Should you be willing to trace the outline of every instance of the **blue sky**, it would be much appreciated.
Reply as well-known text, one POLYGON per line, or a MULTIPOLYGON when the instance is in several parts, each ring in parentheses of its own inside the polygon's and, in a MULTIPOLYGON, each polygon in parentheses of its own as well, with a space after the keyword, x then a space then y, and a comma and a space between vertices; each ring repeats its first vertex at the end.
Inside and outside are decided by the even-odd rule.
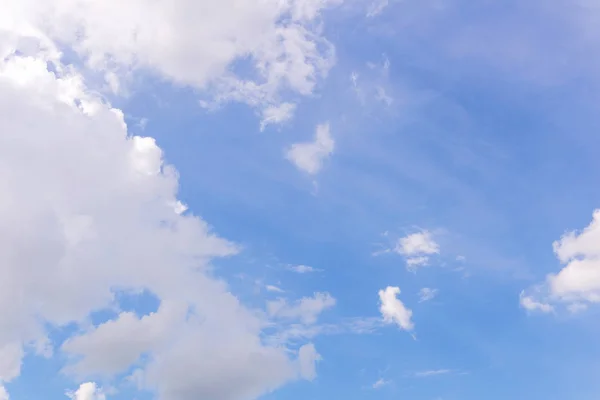
POLYGON ((0 155, 0 255, 0 400, 122 400, 387 399, 441 400, 500 399, 597 399, 600 352, 596 345, 600 294, 600 227, 597 150, 600 31, 597 26, 600 10, 592 1, 484 1, 257 0, 132 2, 67 0, 55 2, 0 0, 6 15, 0 21, 0 155))

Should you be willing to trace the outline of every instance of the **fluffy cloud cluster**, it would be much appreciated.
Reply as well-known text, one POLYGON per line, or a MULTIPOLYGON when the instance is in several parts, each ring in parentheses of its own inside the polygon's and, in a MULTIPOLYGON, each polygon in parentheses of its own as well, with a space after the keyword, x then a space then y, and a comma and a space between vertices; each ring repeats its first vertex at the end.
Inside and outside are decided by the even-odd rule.
POLYGON ((592 222, 581 232, 572 231, 567 233, 559 240, 553 243, 554 252, 559 260, 564 266, 558 273, 548 275, 544 282, 521 294, 520 300, 522 306, 529 310, 535 310, 543 312, 554 312, 554 304, 565 303, 571 312, 580 311, 585 308, 587 304, 600 302, 600 210, 596 210, 593 214, 592 222))
MULTIPOLYGON (((301 376, 312 379, 318 355, 312 345, 300 348, 297 358, 286 348, 263 343, 263 328, 269 322, 259 313, 244 306, 229 291, 225 283, 210 276, 208 265, 213 258, 236 254, 236 245, 214 234, 204 220, 188 212, 177 199, 178 177, 173 167, 164 163, 162 152, 152 138, 129 135, 122 112, 111 107, 86 87, 82 75, 60 63, 58 50, 45 35, 15 17, 13 31, 0 35, 0 240, 0 383, 18 377, 22 360, 27 351, 50 352, 46 326, 78 325, 81 330, 58 349, 72 359, 66 370, 77 376, 127 374, 135 367, 140 385, 164 400, 210 398, 229 400, 253 399, 301 376), (90 326, 88 319, 91 312, 115 307, 117 292, 150 292, 160 300, 158 311, 142 317, 126 311, 99 326, 90 326)), ((49 18, 38 21, 51 33, 72 44, 89 57, 89 62, 159 63, 147 53, 131 51, 133 37, 121 32, 126 21, 139 19, 135 11, 152 20, 159 16, 145 12, 141 1, 121 3, 123 13, 116 12, 114 2, 66 1, 37 3, 49 18), (72 29, 83 24, 85 28, 76 38, 72 29), (109 20, 116 25, 114 33, 104 25, 109 20)), ((154 26, 152 43, 160 48, 177 32, 154 26)), ((96 387, 88 383, 72 395, 79 399, 103 399, 96 387)), ((10 2, 10 7, 19 7, 17 16, 33 14, 36 1, 10 2)), ((151 33, 140 19, 134 35, 137 41, 151 33)), ((157 67, 185 76, 187 69, 165 63, 157 67)), ((2 2, 1 27, 7 27, 6 8, 2 2)), ((170 13, 182 13, 174 7, 159 10, 174 18, 170 13)), ((206 13, 216 12, 205 3, 193 2, 195 8, 204 3, 206 13)), ((245 2, 233 2, 230 7, 244 7, 245 2)), ((162 2, 147 3, 150 10, 162 2)), ((298 9, 299 16, 311 11, 298 9)))
POLYGON ((179 85, 186 85, 211 93, 210 100, 203 104, 212 105, 231 100, 241 101, 257 107, 263 118, 263 126, 290 118, 294 110, 294 104, 281 98, 282 91, 302 96, 310 94, 319 80, 326 75, 334 61, 334 48, 320 33, 319 24, 315 23, 324 9, 338 4, 342 0, 226 0, 216 2, 212 0, 133 0, 124 2, 116 0, 62 0, 54 1, 32 0, 0 0, 0 35, 42 36, 71 48, 90 70, 103 76, 107 86, 117 92, 123 90, 123 81, 134 72, 143 70, 179 85))
POLYGON ((434 239, 431 233, 425 229, 421 231, 408 235, 399 239, 394 249, 395 252, 406 257, 407 269, 413 270, 421 266, 427 265, 429 261, 429 257, 434 254, 439 254, 439 246, 434 239))

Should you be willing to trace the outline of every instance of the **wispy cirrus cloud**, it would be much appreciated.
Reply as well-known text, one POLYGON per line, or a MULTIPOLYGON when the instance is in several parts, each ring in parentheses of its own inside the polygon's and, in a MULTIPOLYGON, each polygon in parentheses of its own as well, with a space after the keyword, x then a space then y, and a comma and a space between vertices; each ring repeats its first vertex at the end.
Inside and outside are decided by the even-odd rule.
POLYGON ((430 370, 415 372, 414 375, 416 377, 422 378, 451 374, 455 372, 455 371, 448 369, 439 369, 435 370, 430 370))
POLYGON ((419 302, 424 302, 429 301, 433 299, 437 296, 438 292, 438 289, 426 288, 421 288, 419 292, 419 302))
POLYGON ((379 378, 374 384, 373 382, 372 388, 376 390, 379 389, 383 388, 385 386, 390 384, 391 382, 390 380, 386 380, 383 378, 379 378))
POLYGON ((311 266, 300 264, 298 265, 290 265, 286 268, 292 271, 301 274, 311 273, 318 272, 322 272, 322 269, 319 269, 311 266))

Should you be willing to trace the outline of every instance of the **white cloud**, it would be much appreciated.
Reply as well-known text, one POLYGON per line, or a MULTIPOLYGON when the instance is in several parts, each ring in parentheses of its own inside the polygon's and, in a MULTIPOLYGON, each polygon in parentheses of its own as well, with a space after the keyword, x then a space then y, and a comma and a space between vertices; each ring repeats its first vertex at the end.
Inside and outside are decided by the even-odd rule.
POLYGON ((437 296, 438 290, 436 289, 427 288, 423 288, 419 291, 419 295, 420 299, 419 302, 425 302, 431 300, 437 296))
MULTIPOLYGON (((145 381, 158 382, 157 389, 160 399, 201 399, 205 398, 233 400, 242 399, 255 399, 278 388, 283 384, 300 376, 297 362, 291 363, 284 349, 263 345, 258 333, 250 331, 244 333, 228 330, 236 326, 230 322, 214 324, 205 328, 200 328, 205 324, 205 320, 195 319, 179 333, 177 342, 169 345, 169 351, 154 352, 155 361, 146 369, 145 381)), ((239 315, 243 320, 247 317, 239 315)))
POLYGON ((429 257, 425 256, 412 256, 414 257, 410 257, 406 258, 406 262, 407 268, 410 271, 416 271, 419 267, 426 266, 429 262, 429 257))
MULTIPOLYGON (((7 382, 17 376, 26 347, 47 342, 46 326, 78 325, 80 333, 66 341, 61 351, 73 357, 66 370, 80 375, 124 372, 136 362, 145 388, 154 391, 160 399, 218 398, 225 400, 242 400, 258 397, 300 377, 300 361, 291 357, 287 348, 265 344, 263 315, 242 305, 223 282, 207 274, 211 259, 235 254, 238 247, 214 234, 206 222, 189 212, 182 213, 177 198, 178 179, 175 169, 163 161, 162 152, 153 139, 129 135, 122 111, 110 107, 84 85, 82 75, 58 62, 58 52, 44 39, 29 38, 28 47, 21 51, 18 42, 0 35, 0 234, 0 316, 0 379, 7 382), (144 291, 154 294, 160 301, 158 312, 142 317, 123 312, 115 319, 89 329, 89 313, 115 307, 115 291, 144 291)), ((104 43, 104 35, 114 35, 104 24, 114 2, 82 2, 81 7, 98 7, 97 23, 82 45, 92 56, 108 45, 113 52, 129 51, 131 37, 104 43)), ((122 18, 139 18, 132 11, 139 2, 126 2, 122 12, 111 12, 116 34, 123 33, 122 18)), ((58 2, 49 15, 64 20, 67 39, 74 15, 56 15, 69 0, 58 2)), ((319 313, 310 302, 299 307, 298 316, 310 320, 319 313)), ((92 392, 88 384, 73 394, 81 397, 92 392)), ((140 35, 169 33, 139 28, 140 35)), ((4 5, 0 23, 6 22, 4 5)), ((86 14, 82 22, 94 17, 86 14)))
POLYGON ((406 307, 397 297, 400 293, 400 288, 388 286, 385 290, 379 290, 380 306, 380 311, 383 317, 385 323, 392 324, 390 323, 395 323, 402 329, 408 331, 413 330, 414 325, 411 319, 412 317, 412 311, 406 307))
POLYGON ((587 304, 600 302, 600 210, 594 210, 592 222, 581 232, 572 231, 565 234, 557 241, 553 243, 554 252, 559 260, 565 266, 557 273, 548 275, 545 281, 528 290, 526 294, 521 292, 521 303, 524 308, 531 310, 537 310, 548 313, 554 310, 554 305, 562 303, 572 312, 581 311, 587 304))
POLYGON ((419 267, 427 265, 429 262, 429 256, 440 253, 439 246, 430 232, 426 230, 425 230, 408 235, 399 239, 394 248, 393 251, 404 256, 406 259, 407 269, 414 271, 419 267))
POLYGON ((320 272, 321 270, 310 266, 304 265, 293 265, 288 267, 290 270, 300 274, 316 272, 320 272))
POLYGON ((376 317, 368 317, 366 318, 356 317, 343 319, 335 323, 326 323, 306 324, 293 322, 287 325, 281 323, 276 327, 278 332, 269 338, 269 343, 276 344, 296 344, 303 341, 310 340, 317 336, 322 335, 355 334, 359 335, 372 333, 384 325, 383 319, 376 317))
POLYGON ((291 305, 284 299, 279 299, 275 301, 271 301, 267 303, 267 311, 271 317, 291 319, 297 319, 306 324, 312 324, 316 322, 317 318, 323 311, 332 307, 336 304, 336 300, 328 293, 324 293, 316 292, 313 297, 305 297, 297 301, 291 305))
POLYGON ((311 175, 317 174, 321 169, 324 160, 332 154, 335 143, 330 134, 330 128, 328 123, 317 125, 314 141, 310 142, 293 144, 286 152, 286 158, 294 164, 299 169, 311 175))
POLYGON ((446 369, 440 369, 436 370, 430 370, 418 372, 414 373, 416 377, 428 377, 448 374, 453 372, 452 370, 446 369))
POLYGON ((322 360, 322 358, 318 352, 316 351, 315 346, 311 343, 304 345, 299 349, 298 357, 300 369, 300 375, 305 379, 311 381, 316 378, 316 363, 322 360))
POLYGON ((379 378, 372 386, 373 389, 379 389, 386 385, 390 384, 391 382, 382 378, 379 378))
POLYGON ((266 285, 265 287, 267 291, 271 292, 282 293, 285 291, 276 286, 272 285, 266 285))
MULTIPOLYGON (((0 382, 5 381, 10 381, 20 375, 21 364, 24 353, 21 343, 18 340, 14 339, 12 341, 4 342, 0 341, 0 382)), ((4 308, 2 303, 0 303, 0 310, 4 308)), ((1 335, 2 331, 0 331, 0 339, 4 335, 1 335)), ((0 294, 0 299, 2 298, 2 294, 0 294)))
POLYGON ((291 103, 284 103, 277 105, 271 105, 262 110, 262 120, 260 126, 261 131, 265 129, 267 125, 274 124, 278 124, 291 119, 296 108, 296 105, 291 103))
POLYGON ((366 16, 369 17, 374 17, 378 15, 388 6, 389 0, 375 0, 368 8, 366 16))
POLYGON ((291 5, 293 12, 294 17, 299 20, 313 20, 319 13, 323 8, 332 6, 337 5, 343 2, 343 0, 305 0, 301 1, 294 1, 292 5, 291 5))
POLYGON ((540 311, 544 313, 549 313, 554 311, 554 308, 550 304, 538 302, 531 296, 526 296, 523 291, 520 296, 520 305, 524 308, 530 311, 540 311))
POLYGON ((10 398, 8 393, 4 386, 1 383, 0 386, 0 400, 9 400, 10 398))
POLYGON ((595 302, 600 302, 600 210, 596 210, 593 214, 593 219, 589 226, 579 233, 575 232, 570 232, 564 235, 560 240, 553 243, 554 251, 560 261, 566 265, 559 273, 548 276, 548 282, 552 294, 564 299, 578 298, 584 301, 595 302))
POLYGON ((433 238, 430 232, 426 230, 421 230, 423 231, 411 234, 399 239, 395 249, 397 253, 408 256, 414 256, 424 254, 430 255, 431 254, 439 254, 439 246, 433 238))
POLYGON ((80 387, 74 392, 67 392, 67 396, 74 400, 105 400, 106 398, 105 394, 101 390, 101 389, 97 387, 96 383, 91 382, 87 382, 80 385, 80 387))
POLYGON ((209 0, 134 0, 123 2, 116 0, 62 0, 50 2, 42 0, 27 0, 21 1, 1 0, 0 5, 3 11, 0 21, 0 30, 17 30, 40 35, 73 49, 91 70, 101 72, 106 78, 106 85, 114 91, 123 90, 123 82, 132 72, 147 71, 179 85, 188 85, 213 94, 213 101, 219 102, 231 100, 241 101, 259 108, 267 117, 279 108, 279 116, 268 121, 272 123, 288 118, 293 111, 281 98, 284 93, 309 95, 319 80, 327 74, 335 59, 333 46, 321 35, 320 24, 315 23, 322 10, 341 2, 336 0, 264 0, 250 1, 228 0, 216 2, 209 0), (238 61, 247 63, 256 79, 250 80, 235 74, 235 65, 238 61))
POLYGON ((81 360, 69 368, 78 374, 85 375, 99 373, 108 376, 121 372, 137 361, 143 353, 155 350, 161 343, 174 334, 173 329, 182 325, 185 320, 188 309, 186 305, 172 305, 163 303, 157 312, 138 318, 134 312, 122 312, 117 319, 109 321, 83 334, 70 338, 63 344, 62 349, 68 353, 81 360))

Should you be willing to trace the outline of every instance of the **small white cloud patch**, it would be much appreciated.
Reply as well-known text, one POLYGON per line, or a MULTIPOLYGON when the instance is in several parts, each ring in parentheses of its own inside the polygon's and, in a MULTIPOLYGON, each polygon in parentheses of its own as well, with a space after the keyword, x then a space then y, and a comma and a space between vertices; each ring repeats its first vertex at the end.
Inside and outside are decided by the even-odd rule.
POLYGON ((545 281, 528 290, 526 295, 524 291, 520 295, 520 303, 523 308, 532 311, 540 311, 546 313, 554 312, 556 304, 564 304, 569 312, 579 312, 583 310, 591 303, 600 303, 600 209, 594 211, 592 221, 582 232, 573 231, 569 232, 553 243, 554 254, 564 266, 558 273, 548 275, 545 281))
POLYGON ((321 170, 324 160, 331 155, 335 147, 335 143, 330 133, 330 127, 328 123, 317 125, 314 141, 310 142, 293 144, 286 152, 286 158, 291 162, 299 169, 311 175, 315 175, 321 170))
POLYGON ((434 240, 432 234, 426 230, 425 230, 408 235, 399 239, 394 249, 395 252, 406 257, 407 268, 410 270, 414 270, 421 266, 427 265, 429 261, 429 256, 435 254, 439 254, 440 251, 438 243, 434 240))
POLYGON ((80 385, 79 389, 74 392, 67 392, 67 396, 74 400, 105 400, 106 398, 105 394, 101 390, 94 382, 88 382, 80 385))
POLYGON ((553 243, 554 252, 560 261, 566 265, 559 273, 549 276, 548 281, 552 294, 563 299, 570 299, 577 298, 583 301, 600 302, 600 210, 595 210, 592 221, 581 233, 571 232, 564 235, 560 240, 553 243))
POLYGON ((284 103, 277 105, 272 105, 262 110, 262 118, 260 126, 260 130, 263 131, 267 125, 274 124, 278 124, 286 121, 292 118, 295 110, 296 109, 296 105, 292 103, 284 103))
POLYGON ((384 290, 379 290, 380 306, 380 311, 383 317, 385 323, 392 324, 390 323, 395 323, 402 329, 408 331, 413 330, 414 325, 411 319, 412 317, 412 312, 410 309, 406 308, 402 301, 397 298, 401 291, 399 287, 393 287, 389 286, 384 290))
POLYGON ((292 271, 300 274, 316 272, 320 272, 321 270, 310 266, 304 265, 292 265, 294 266, 289 266, 288 269, 292 271))
POLYGON ((421 254, 435 254, 439 253, 439 245, 434 240, 430 232, 426 230, 421 230, 423 231, 411 234, 399 239, 396 250, 399 254, 410 256, 421 254))
POLYGON ((382 378, 379 378, 372 386, 373 389, 379 389, 386 385, 387 385, 391 382, 382 378))
POLYGON ((533 297, 524 295, 524 292, 521 292, 520 299, 520 306, 530 311, 539 311, 545 313, 549 313, 554 311, 554 308, 549 304, 536 301, 533 297))

